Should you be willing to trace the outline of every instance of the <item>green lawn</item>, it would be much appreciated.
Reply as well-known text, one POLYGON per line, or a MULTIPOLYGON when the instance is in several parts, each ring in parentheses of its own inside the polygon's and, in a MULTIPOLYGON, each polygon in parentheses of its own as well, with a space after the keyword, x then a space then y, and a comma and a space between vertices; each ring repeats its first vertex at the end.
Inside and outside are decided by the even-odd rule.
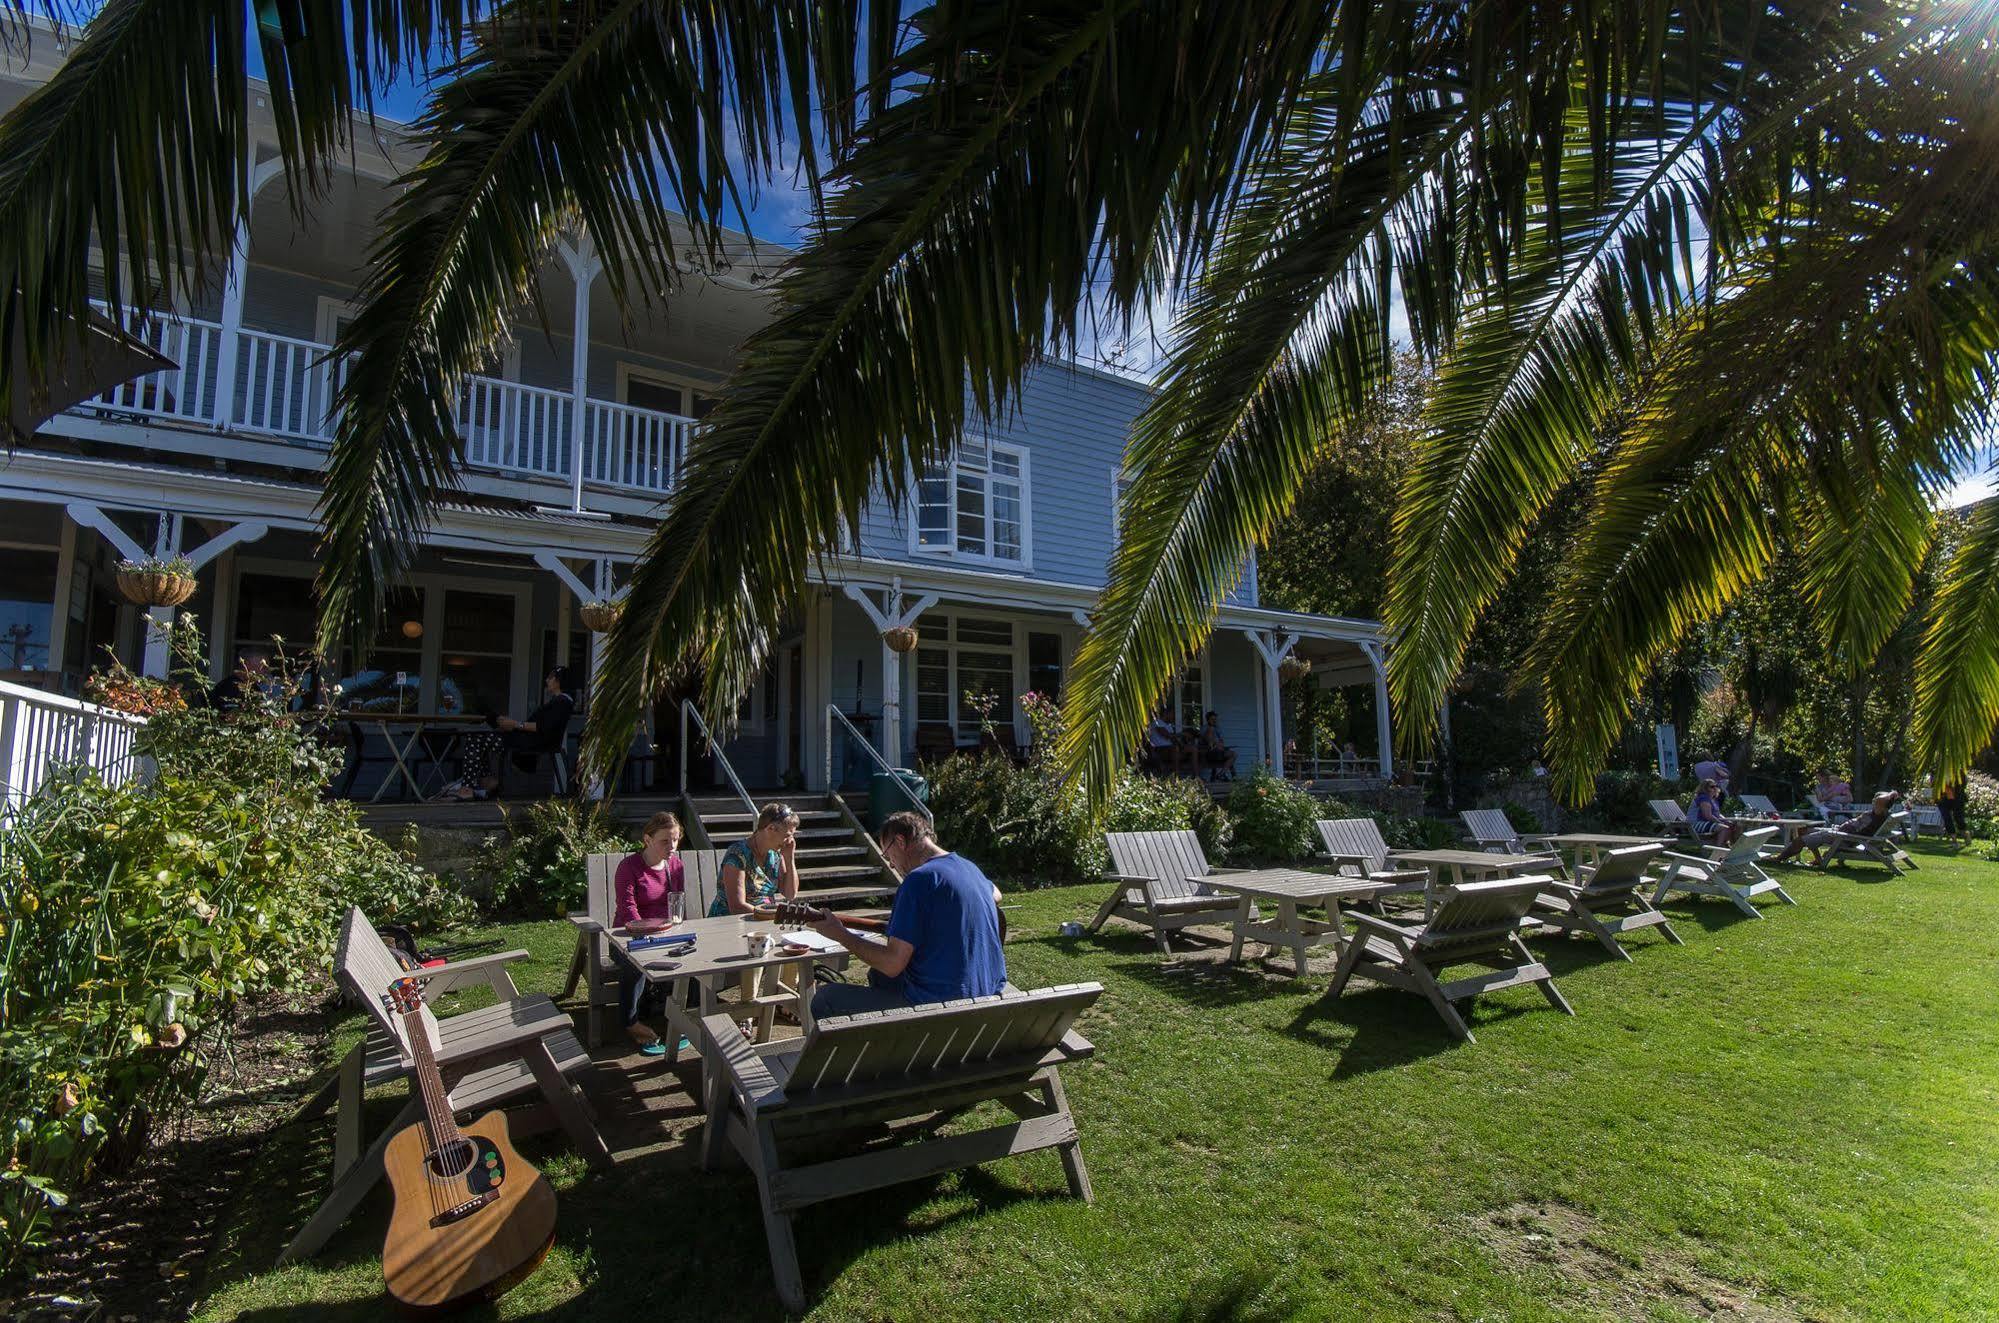
MULTIPOLYGON (((1287 957, 1230 970, 1202 954, 1163 961, 1135 934, 1067 941, 1054 928, 1095 908, 1096 886, 1020 895, 1008 960, 1020 985, 1100 980, 1107 994, 1082 1027, 1100 1055, 1066 1076, 1097 1193, 1094 1207, 1069 1199, 1052 1153, 826 1206, 801 1217, 797 1241, 816 1317, 1214 1319, 1991 1318, 1999 1307, 1999 866, 1926 851, 1919 874, 1887 883, 1871 868, 1789 876, 1798 907, 1770 906, 1759 923, 1714 902, 1671 906, 1685 949, 1643 936, 1629 965, 1578 939, 1539 941, 1578 1015, 1563 1018, 1529 988, 1500 993, 1474 1011, 1477 1045, 1456 1045, 1418 998, 1374 988, 1324 1002, 1325 975, 1289 980, 1287 957)), ((597 1176, 549 1140, 529 1148, 561 1190, 559 1245, 543 1268, 494 1312, 503 1318, 774 1318, 754 1186, 739 1166, 700 1174, 682 1137, 662 1133, 597 1176)), ((322 1126, 289 1130, 273 1147, 211 1262, 201 1320, 360 1320, 383 1316, 377 1255, 387 1206, 379 1194, 312 1266, 263 1272, 317 1195, 330 1143, 322 1126)), ((487 929, 475 935, 536 952, 526 984, 552 991, 567 955, 567 924, 487 929)))

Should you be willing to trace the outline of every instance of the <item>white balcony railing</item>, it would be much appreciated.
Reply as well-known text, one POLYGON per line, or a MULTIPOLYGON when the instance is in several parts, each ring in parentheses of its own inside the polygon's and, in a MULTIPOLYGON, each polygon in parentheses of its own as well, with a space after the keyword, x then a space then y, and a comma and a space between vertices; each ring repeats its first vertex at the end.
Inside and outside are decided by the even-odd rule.
MULTIPOLYGON (((71 411, 86 414, 107 410, 274 437, 314 446, 330 444, 335 432, 334 402, 347 366, 331 359, 328 345, 248 328, 238 332, 234 380, 223 388, 224 330, 219 324, 199 319, 145 315, 127 320, 132 333, 181 366, 151 373, 121 385, 71 411)), ((508 476, 569 481, 576 402, 570 392, 473 375, 463 381, 454 411, 467 466, 508 476)), ((583 479, 586 483, 655 494, 673 490, 693 420, 624 404, 590 398, 584 402, 583 479)))
POLYGON ((0 681, 0 819, 15 812, 64 769, 90 769, 109 784, 120 784, 143 772, 141 761, 132 753, 133 738, 144 723, 139 717, 0 681))

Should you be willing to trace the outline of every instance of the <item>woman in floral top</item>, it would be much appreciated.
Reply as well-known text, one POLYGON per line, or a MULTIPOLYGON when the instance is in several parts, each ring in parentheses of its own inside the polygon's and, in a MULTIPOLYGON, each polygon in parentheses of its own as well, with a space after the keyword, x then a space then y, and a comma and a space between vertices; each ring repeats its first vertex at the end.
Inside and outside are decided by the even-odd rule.
POLYGON ((760 810, 752 836, 729 846, 724 855, 720 873, 720 885, 710 910, 710 917, 744 913, 797 895, 799 887, 795 855, 799 816, 789 805, 772 803, 760 810))

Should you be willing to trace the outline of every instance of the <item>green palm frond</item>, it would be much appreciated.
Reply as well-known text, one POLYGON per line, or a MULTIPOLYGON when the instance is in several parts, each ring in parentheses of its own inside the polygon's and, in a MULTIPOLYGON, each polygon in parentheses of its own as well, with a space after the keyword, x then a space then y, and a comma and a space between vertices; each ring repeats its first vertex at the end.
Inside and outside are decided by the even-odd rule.
POLYGON ((807 563, 853 533, 869 499, 904 500, 909 474, 954 444, 968 409, 997 415, 1046 346, 1070 338, 1093 279, 1101 274, 1113 305, 1136 302, 1171 268, 1178 236, 1202 231, 1226 204, 1242 154, 1267 134, 1319 53, 1318 6, 1190 4, 1167 26, 1135 0, 1109 5, 1044 2, 944 7, 898 60, 897 85, 908 91, 866 124, 854 154, 830 181, 826 226, 778 280, 776 317, 751 339, 730 390, 691 445, 680 488, 637 567, 606 657, 589 735, 594 749, 625 748, 622 726, 638 709, 646 677, 665 656, 696 647, 708 662, 706 705, 717 727, 727 724, 776 627, 802 591, 807 563))
POLYGON ((732 115, 741 151, 754 169, 767 168, 798 80, 811 89, 812 64, 789 61, 821 45, 805 4, 775 10, 757 1, 682 9, 670 18, 644 0, 551 4, 536 0, 524 10, 543 21, 513 21, 483 30, 464 61, 448 69, 416 130, 429 147, 386 217, 353 318, 333 353, 353 357, 339 395, 339 421, 321 507, 327 553, 320 578, 323 644, 369 635, 384 591, 422 535, 436 498, 458 482, 455 402, 458 384, 500 338, 508 317, 535 295, 535 276, 557 235, 580 220, 620 304, 665 291, 677 281, 682 249, 714 254, 738 195, 722 132, 732 115))
POLYGON ((1971 512, 1961 541, 1944 570, 1925 626, 1915 668, 1914 756, 1918 767, 1937 775, 1940 783, 1961 775, 1974 757, 1991 743, 1999 718, 1999 500, 1986 499, 1971 512))

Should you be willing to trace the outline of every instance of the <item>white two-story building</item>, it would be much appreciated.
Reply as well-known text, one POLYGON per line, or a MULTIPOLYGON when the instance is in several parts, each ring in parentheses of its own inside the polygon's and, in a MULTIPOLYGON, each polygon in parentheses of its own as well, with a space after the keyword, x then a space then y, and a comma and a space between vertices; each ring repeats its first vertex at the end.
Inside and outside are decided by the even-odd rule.
MULTIPOLYGON (((373 226, 410 159, 390 125, 359 136, 349 169, 297 220, 266 121, 250 218, 216 287, 186 306, 154 309, 136 328, 174 363, 55 418, 0 465, 0 678, 72 693, 109 651, 138 667, 147 652, 143 613, 118 597, 111 572, 122 555, 179 551, 198 561, 199 592, 189 604, 209 636, 217 678, 241 652, 314 636, 315 506, 333 424, 328 412, 339 368, 326 351, 351 309, 373 226)), ((673 491, 690 436, 729 375, 744 339, 770 314, 761 283, 784 253, 741 237, 724 269, 690 276, 632 323, 611 303, 585 242, 559 247, 540 278, 551 331, 524 315, 516 338, 458 393, 465 492, 442 510, 411 575, 397 591, 365 670, 347 667, 347 698, 372 710, 428 714, 526 710, 548 668, 561 661, 586 674, 592 650, 577 607, 614 589, 673 491)), ((855 773, 848 723, 894 764, 978 739, 985 700, 1024 743, 1018 695, 1059 692, 1112 554, 1122 441, 1147 395, 1144 385, 1089 366, 1054 364, 1036 372, 1006 425, 972 430, 952 463, 924 475, 911 505, 875 504, 855 544, 811 566, 813 590, 744 710, 726 755, 745 784, 825 786, 855 773), (883 630, 908 621, 920 632, 913 653, 890 651, 883 630)), ((1260 607, 1253 565, 1170 698, 1179 723, 1214 709, 1244 765, 1282 757, 1280 665, 1288 655, 1312 661, 1310 684, 1357 687, 1356 704, 1373 704, 1381 775, 1388 771, 1383 632, 1375 622, 1294 615, 1260 607)), ((31 65, 0 71, 0 109, 47 77, 61 52, 38 41, 31 65)), ((670 695, 653 717, 662 754, 640 778, 671 786, 680 718, 670 695)))

